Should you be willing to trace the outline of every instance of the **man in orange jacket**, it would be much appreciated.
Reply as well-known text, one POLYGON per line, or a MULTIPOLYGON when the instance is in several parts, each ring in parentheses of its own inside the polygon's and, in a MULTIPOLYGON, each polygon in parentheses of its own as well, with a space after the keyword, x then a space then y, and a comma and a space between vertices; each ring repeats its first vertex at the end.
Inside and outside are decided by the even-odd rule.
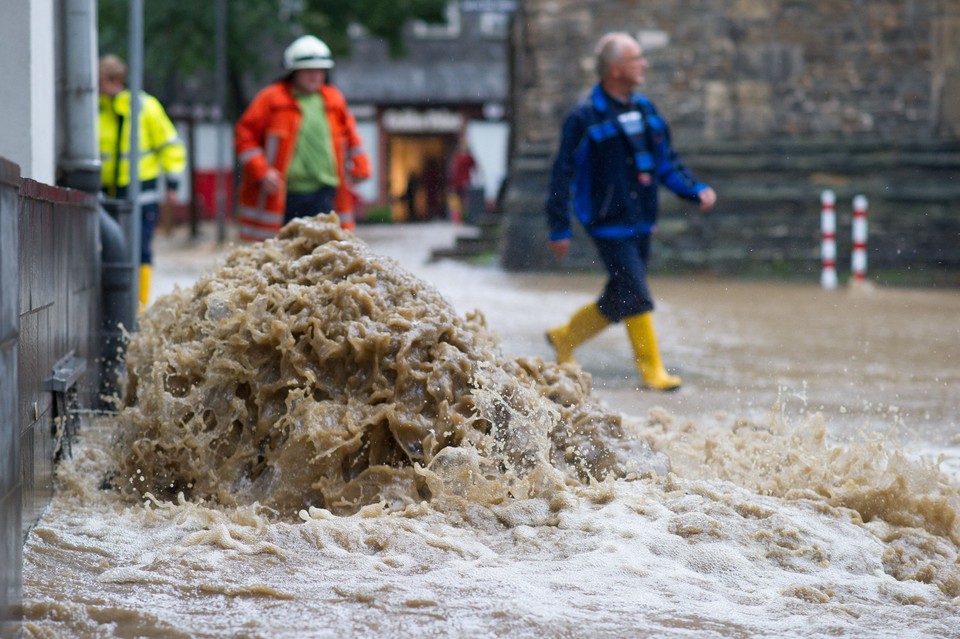
MULTIPOLYGON (((329 48, 318 38, 307 35, 296 39, 284 52, 285 77, 260 91, 236 124, 235 145, 242 172, 239 194, 238 220, 240 240, 255 241, 273 237, 282 225, 297 217, 337 211, 352 211, 353 204, 349 181, 358 182, 370 177, 370 162, 362 147, 355 121, 341 92, 326 82, 327 70, 333 67, 329 48)), ((352 228, 352 221, 342 221, 342 226, 352 228)))

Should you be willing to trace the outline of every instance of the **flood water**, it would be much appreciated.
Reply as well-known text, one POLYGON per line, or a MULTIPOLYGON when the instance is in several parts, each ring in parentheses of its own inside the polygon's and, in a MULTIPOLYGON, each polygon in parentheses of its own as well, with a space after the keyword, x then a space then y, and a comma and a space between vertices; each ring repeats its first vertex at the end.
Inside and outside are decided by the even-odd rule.
POLYGON ((576 352, 581 368, 552 366, 543 331, 595 297, 603 283, 601 275, 506 274, 494 265, 427 260, 431 247, 451 245, 455 228, 433 224, 359 228, 362 244, 321 229, 315 244, 241 256, 211 271, 230 251, 158 238, 156 301, 130 351, 138 381, 119 416, 87 423, 69 461, 60 467, 58 495, 25 544, 24 556, 25 637, 828 637, 960 637, 960 295, 956 290, 821 289, 815 284, 760 283, 698 278, 653 278, 656 323, 665 364, 685 379, 681 391, 666 394, 640 390, 624 329, 615 325, 576 352))

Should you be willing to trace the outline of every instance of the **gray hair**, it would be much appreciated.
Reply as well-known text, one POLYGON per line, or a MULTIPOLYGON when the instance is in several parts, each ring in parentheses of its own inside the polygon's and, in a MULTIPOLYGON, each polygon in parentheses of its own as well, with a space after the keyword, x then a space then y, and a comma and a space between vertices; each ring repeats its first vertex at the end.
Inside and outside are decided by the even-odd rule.
POLYGON ((595 48, 595 66, 596 72, 599 78, 604 78, 608 72, 610 68, 620 62, 623 56, 624 45, 626 41, 636 41, 629 33, 620 31, 621 32, 610 32, 601 37, 595 48))

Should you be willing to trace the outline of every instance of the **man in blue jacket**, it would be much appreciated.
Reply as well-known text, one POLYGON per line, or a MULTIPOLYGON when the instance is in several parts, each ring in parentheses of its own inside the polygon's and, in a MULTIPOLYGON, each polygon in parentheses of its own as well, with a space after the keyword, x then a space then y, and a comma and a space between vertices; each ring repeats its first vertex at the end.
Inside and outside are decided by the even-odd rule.
POLYGON ((593 241, 610 277, 599 300, 576 311, 567 324, 547 330, 547 338, 555 349, 558 363, 573 362, 573 349, 611 324, 624 320, 634 352, 635 362, 646 387, 657 390, 675 390, 681 386, 681 378, 667 373, 661 361, 652 320, 653 303, 646 280, 650 241, 658 216, 658 186, 662 184, 680 197, 698 203, 703 211, 711 209, 717 200, 713 189, 697 181, 683 165, 671 147, 669 128, 650 101, 634 90, 643 83, 647 63, 639 43, 627 33, 618 32, 604 35, 596 46, 596 68, 600 80, 589 95, 572 109, 564 122, 560 145, 552 171, 546 210, 549 227, 549 249, 560 258, 567 254, 572 235, 570 213, 577 218, 593 241))

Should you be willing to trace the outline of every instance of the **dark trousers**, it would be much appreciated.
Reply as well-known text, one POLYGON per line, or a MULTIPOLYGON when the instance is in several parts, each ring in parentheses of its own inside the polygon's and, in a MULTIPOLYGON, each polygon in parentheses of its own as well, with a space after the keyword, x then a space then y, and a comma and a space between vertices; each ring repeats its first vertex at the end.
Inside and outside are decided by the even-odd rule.
MULTIPOLYGON (((156 193, 158 183, 157 179, 142 181, 140 185, 141 213, 141 227, 140 264, 152 265, 152 241, 159 216, 159 204, 156 193), (142 203, 143 199, 150 199, 148 203, 142 203)), ((119 187, 116 191, 116 199, 121 200, 127 198, 127 187, 119 187)))
POLYGON ((288 192, 285 205, 284 225, 297 217, 307 217, 319 214, 327 214, 333 211, 336 187, 325 186, 316 191, 308 192, 288 192))
POLYGON ((655 308, 647 283, 647 264, 650 252, 651 234, 643 234, 634 238, 614 239, 592 238, 609 275, 605 288, 598 301, 598 307, 602 315, 612 322, 618 322, 627 317, 651 311, 655 308))

